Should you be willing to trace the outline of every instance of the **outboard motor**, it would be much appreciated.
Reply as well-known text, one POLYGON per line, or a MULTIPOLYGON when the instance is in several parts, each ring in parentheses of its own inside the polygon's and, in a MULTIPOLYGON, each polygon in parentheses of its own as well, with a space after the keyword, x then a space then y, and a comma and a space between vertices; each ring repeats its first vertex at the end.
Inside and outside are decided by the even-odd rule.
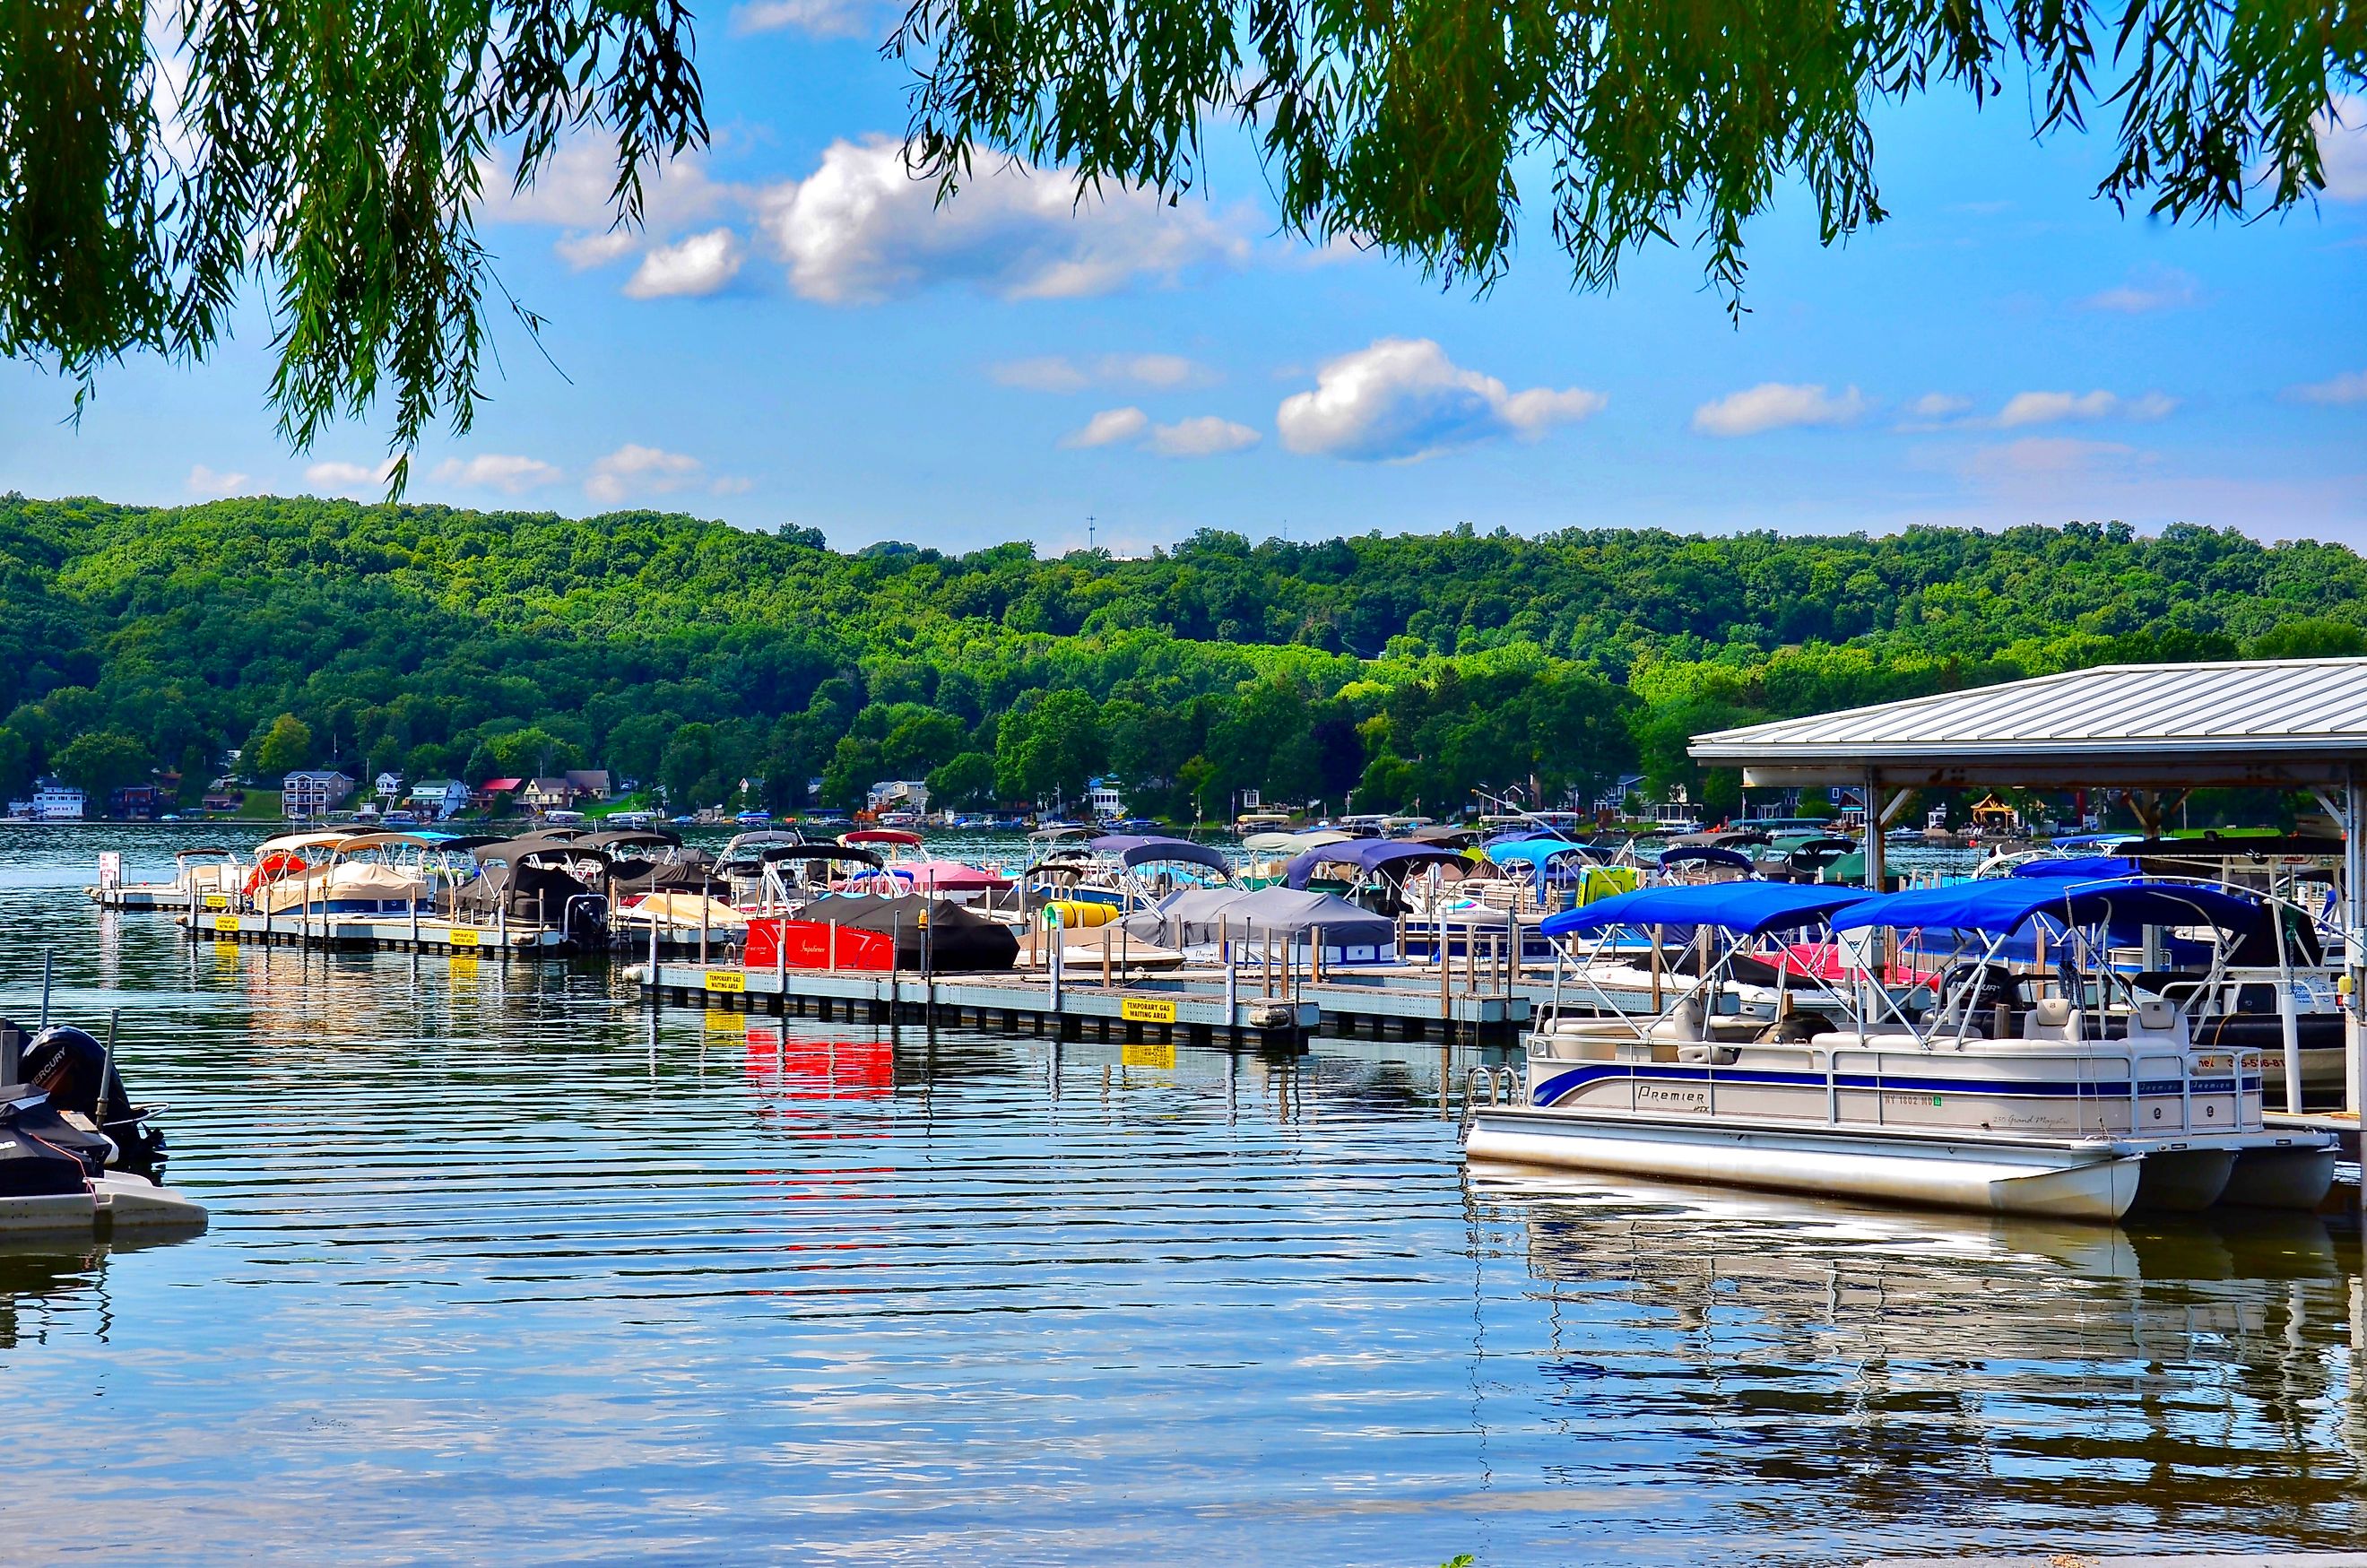
POLYGON ((117 1070, 101 1043, 84 1030, 54 1025, 37 1035, 23 1052, 22 1077, 27 1084, 44 1092, 53 1111, 73 1113, 87 1122, 100 1138, 111 1142, 117 1153, 112 1163, 120 1168, 155 1179, 166 1158, 164 1136, 147 1123, 156 1108, 132 1106, 117 1070))

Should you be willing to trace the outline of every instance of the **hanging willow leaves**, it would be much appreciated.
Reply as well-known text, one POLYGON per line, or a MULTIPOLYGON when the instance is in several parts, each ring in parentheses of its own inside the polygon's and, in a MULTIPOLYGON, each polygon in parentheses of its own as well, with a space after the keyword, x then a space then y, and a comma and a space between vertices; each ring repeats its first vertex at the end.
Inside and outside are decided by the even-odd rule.
POLYGON ((1081 189, 1112 179, 1174 194, 1194 185, 1205 164, 1204 127, 1211 118, 1250 125, 1260 138, 1288 227, 1319 241, 1346 240, 1411 258, 1449 281, 1492 282, 1508 264, 1523 201, 1517 173, 1542 173, 1553 231, 1583 288, 1609 288, 1625 255, 1690 223, 1715 284, 1738 310, 1746 221, 1767 208, 1781 179, 1797 178, 1813 197, 1827 243, 1883 218, 1868 116, 1882 104, 1948 85, 1987 103, 2016 66, 2028 76, 2037 132, 2083 127, 2091 112, 2115 117, 2118 155, 2099 193, 2175 218, 2204 219, 2289 208, 2323 186, 2315 119, 2367 75, 2367 10, 2355 0, 2127 0, 2112 14, 2078 0, 915 0, 888 48, 919 72, 910 142, 919 168, 957 190, 980 150, 1076 169, 1081 189))
POLYGON ((516 186, 529 186, 567 134, 597 131, 617 143, 616 221, 639 222, 643 176, 656 162, 706 142, 690 10, 677 0, 187 0, 162 30, 143 0, 10 0, 0 11, 0 352, 49 364, 89 390, 96 369, 134 351, 200 358, 220 341, 243 292, 256 287, 271 303, 277 360, 271 392, 283 434, 300 448, 330 420, 391 400, 391 450, 404 455, 439 416, 465 433, 474 415, 491 268, 473 229, 483 169, 498 156, 513 160, 516 186))

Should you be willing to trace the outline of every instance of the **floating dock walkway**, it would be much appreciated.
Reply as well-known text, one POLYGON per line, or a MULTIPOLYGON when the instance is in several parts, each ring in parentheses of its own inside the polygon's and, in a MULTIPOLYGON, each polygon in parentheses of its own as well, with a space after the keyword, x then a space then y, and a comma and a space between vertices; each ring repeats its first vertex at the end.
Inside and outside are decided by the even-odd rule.
POLYGON ((1251 1043, 1297 1046, 1322 1021, 1313 1001, 1237 993, 1229 1001, 1221 990, 1157 982, 1105 987, 1030 979, 1021 971, 938 976, 867 972, 755 969, 663 964, 629 965, 624 974, 652 998, 722 1010, 755 1011, 878 1023, 915 1022, 1078 1039, 1176 1042, 1197 1045, 1251 1043))

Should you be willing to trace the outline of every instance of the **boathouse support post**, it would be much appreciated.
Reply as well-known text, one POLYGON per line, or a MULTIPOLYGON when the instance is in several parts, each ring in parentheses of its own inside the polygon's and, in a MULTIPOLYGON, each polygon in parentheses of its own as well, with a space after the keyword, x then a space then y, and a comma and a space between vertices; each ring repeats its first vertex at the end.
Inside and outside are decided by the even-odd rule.
MULTIPOLYGON (((2345 777, 2343 822, 2345 881, 2344 963, 2350 990, 2346 1060, 2346 1108, 2355 1115, 2361 1111, 2361 1082, 2367 1082, 2367 1019, 2362 1019, 2362 1009, 2367 1007, 2367 841, 2362 841, 2362 828, 2367 828, 2367 792, 2355 767, 2345 777)), ((2361 1182, 2361 1209, 2367 1209, 2367 1182, 2361 1182)))

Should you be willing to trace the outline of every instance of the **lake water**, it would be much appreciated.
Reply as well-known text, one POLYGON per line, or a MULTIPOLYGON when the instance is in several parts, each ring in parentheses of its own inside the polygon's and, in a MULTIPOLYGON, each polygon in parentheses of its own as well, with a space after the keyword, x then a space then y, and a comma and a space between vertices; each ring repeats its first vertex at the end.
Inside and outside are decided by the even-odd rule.
POLYGON ((172 1181, 213 1209, 207 1235, 159 1247, 0 1253, 0 1386, 13 1426, 6 1524, 16 1562, 101 1544, 152 1559, 1433 1564, 1467 1551, 1483 1562, 1828 1563, 1918 1552, 2350 1545, 2359 1534, 2367 1407, 2356 1368, 2367 1325, 2355 1232, 2293 1218, 2111 1230, 2011 1226, 1705 1193, 1474 1179, 1442 1108, 1438 1046, 1320 1040, 1297 1058, 1181 1049, 1172 1072, 1121 1066, 1116 1047, 650 1010, 596 964, 531 966, 189 944, 162 915, 101 915, 79 893, 101 846, 125 846, 135 879, 197 830, 0 828, 0 1011, 30 1017, 44 946, 57 953, 56 1016, 95 1026, 120 1009, 122 1065, 135 1098, 171 1103, 172 1181))

